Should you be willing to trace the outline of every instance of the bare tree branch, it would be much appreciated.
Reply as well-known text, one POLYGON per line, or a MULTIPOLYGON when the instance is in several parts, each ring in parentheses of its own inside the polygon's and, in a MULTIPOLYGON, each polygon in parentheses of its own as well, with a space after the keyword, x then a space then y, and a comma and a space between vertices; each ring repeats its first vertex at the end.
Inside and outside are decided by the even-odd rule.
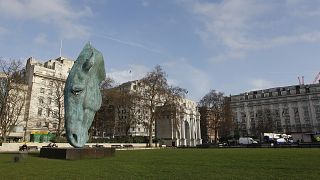
POLYGON ((21 123, 23 119, 21 116, 22 110, 24 106, 27 92, 27 88, 25 84, 25 72, 22 67, 22 63, 18 60, 4 59, 0 59, 0 101, 0 125, 1 135, 5 142, 6 138, 10 133, 13 127, 21 123))

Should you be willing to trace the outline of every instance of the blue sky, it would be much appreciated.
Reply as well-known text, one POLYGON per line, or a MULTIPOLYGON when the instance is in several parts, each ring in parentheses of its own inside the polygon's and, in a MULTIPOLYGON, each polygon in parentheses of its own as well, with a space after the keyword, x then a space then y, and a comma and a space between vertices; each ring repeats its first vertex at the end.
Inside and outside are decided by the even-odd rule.
POLYGON ((86 0, 0 0, 0 57, 24 60, 32 56, 38 59, 47 60, 59 57, 60 40, 63 40, 62 55, 75 60, 85 43, 89 41, 104 54, 107 73, 120 83, 131 80, 130 70, 132 70, 132 79, 140 79, 157 64, 161 65, 167 73, 169 82, 189 90, 187 97, 197 101, 212 88, 227 94, 238 94, 250 90, 298 84, 297 76, 304 76, 306 84, 311 83, 320 69, 320 1, 314 0, 307 1, 303 0, 211 0, 98 0, 94 1, 86 0))

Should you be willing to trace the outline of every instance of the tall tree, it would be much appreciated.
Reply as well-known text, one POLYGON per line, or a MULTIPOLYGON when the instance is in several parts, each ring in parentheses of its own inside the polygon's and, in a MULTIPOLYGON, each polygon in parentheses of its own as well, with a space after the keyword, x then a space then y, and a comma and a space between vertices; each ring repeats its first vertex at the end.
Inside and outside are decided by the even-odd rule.
POLYGON ((122 123, 121 122, 123 130, 124 128, 125 134, 127 137, 130 129, 130 128, 137 124, 140 124, 142 121, 143 116, 141 115, 142 113, 141 109, 142 111, 141 97, 139 93, 135 91, 132 91, 128 92, 123 92, 120 97, 123 101, 122 108, 125 109, 126 118, 123 118, 122 123))
POLYGON ((115 85, 115 81, 114 79, 110 77, 106 77, 104 81, 101 82, 100 87, 101 90, 106 90, 114 87, 115 85))
POLYGON ((27 87, 25 83, 25 72, 22 65, 22 62, 18 60, 4 59, 0 59, 0 72, 2 73, 2 77, 0 77, 0 125, 1 135, 5 142, 13 127, 19 124, 24 120, 21 118, 22 112, 25 102, 27 91, 27 87))
POLYGON ((219 132, 220 139, 224 140, 228 140, 229 136, 231 135, 231 131, 234 127, 235 125, 233 121, 231 105, 231 101, 230 97, 225 97, 223 101, 222 114, 222 119, 219 126, 218 130, 219 132))
POLYGON ((207 121, 208 121, 207 126, 208 129, 214 131, 214 142, 217 143, 218 134, 218 130, 224 118, 223 119, 224 103, 225 103, 224 100, 223 93, 215 90, 212 90, 208 93, 200 100, 199 105, 200 107, 204 107, 207 108, 208 112, 208 116, 207 121))
POLYGON ((127 138, 129 135, 130 128, 131 128, 138 123, 142 123, 142 109, 141 98, 140 94, 136 91, 123 90, 119 88, 115 88, 111 90, 110 90, 108 94, 109 102, 111 106, 115 108, 115 113, 117 116, 118 121, 115 124, 116 128, 120 130, 120 135, 122 131, 124 133, 127 138))
POLYGON ((156 107, 160 105, 162 105, 163 102, 161 98, 164 97, 168 90, 168 85, 166 77, 167 76, 165 72, 162 68, 161 66, 157 65, 154 69, 154 70, 148 73, 145 77, 141 79, 141 83, 144 88, 142 89, 143 99, 143 105, 150 115, 145 121, 144 124, 148 131, 149 141, 148 146, 152 147, 152 141, 153 129, 155 121, 156 115, 156 107))
POLYGON ((64 82, 62 81, 54 81, 53 83, 54 87, 53 94, 53 100, 57 109, 53 111, 55 122, 53 123, 57 124, 56 130, 56 136, 60 137, 64 129, 63 127, 64 125, 64 82))
POLYGON ((188 92, 186 89, 176 86, 171 86, 173 85, 169 86, 168 86, 166 91, 162 99, 163 101, 163 105, 159 107, 163 108, 161 109, 163 110, 156 113, 157 117, 157 119, 160 119, 161 115, 164 115, 161 113, 164 113, 169 116, 169 117, 172 122, 174 130, 177 131, 181 125, 181 121, 180 117, 184 115, 182 114, 185 113, 185 106, 182 105, 180 100, 185 97, 188 92))
POLYGON ((141 93, 142 97, 142 101, 143 107, 147 110, 150 115, 145 119, 144 124, 148 131, 149 141, 148 146, 152 146, 152 140, 153 130, 157 114, 156 108, 160 106, 161 107, 165 107, 165 109, 170 109, 171 115, 171 119, 175 122, 173 122, 175 126, 179 126, 179 122, 177 116, 175 115, 176 111, 172 111, 172 109, 176 109, 180 107, 179 99, 183 98, 188 91, 184 89, 179 87, 169 86, 167 82, 167 75, 160 65, 157 65, 154 70, 150 72, 143 78, 140 81, 143 87, 141 93))
POLYGON ((273 122, 274 117, 272 117, 271 109, 269 108, 265 108, 263 109, 258 109, 256 117, 256 120, 255 127, 251 127, 254 128, 255 128, 254 135, 258 136, 256 137, 261 137, 261 134, 264 133, 274 132, 276 130, 275 127, 274 120, 273 122))
POLYGON ((132 91, 129 89, 124 89, 120 87, 114 87, 115 82, 112 78, 108 78, 101 84, 102 92, 102 106, 95 118, 95 134, 104 131, 109 131, 109 135, 114 136, 117 131, 120 134, 124 133, 127 138, 129 136, 130 128, 134 125, 141 122, 142 116, 139 115, 141 108, 141 98, 140 94, 136 91, 132 91))
POLYGON ((115 124, 115 107, 112 102, 116 102, 116 98, 115 93, 112 89, 115 85, 115 80, 110 77, 106 77, 106 78, 100 85, 101 94, 102 98, 102 103, 100 108, 97 112, 95 116, 94 120, 90 129, 90 132, 92 132, 94 136, 102 136, 105 131, 107 136, 112 136, 113 138, 115 131, 115 124))

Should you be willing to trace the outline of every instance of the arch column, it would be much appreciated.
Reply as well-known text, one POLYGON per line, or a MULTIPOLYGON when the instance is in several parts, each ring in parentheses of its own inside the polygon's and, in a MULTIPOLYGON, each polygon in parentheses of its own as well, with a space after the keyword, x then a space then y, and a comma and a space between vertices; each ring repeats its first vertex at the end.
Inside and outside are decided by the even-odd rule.
POLYGON ((201 133, 200 125, 200 121, 201 120, 197 119, 197 137, 198 135, 197 140, 197 144, 202 144, 201 133))
POLYGON ((186 145, 185 127, 185 121, 183 120, 181 120, 181 144, 179 145, 184 146, 186 145))
POLYGON ((185 134, 186 146, 190 146, 191 144, 191 130, 190 125, 188 121, 185 121, 184 125, 185 123, 185 134))

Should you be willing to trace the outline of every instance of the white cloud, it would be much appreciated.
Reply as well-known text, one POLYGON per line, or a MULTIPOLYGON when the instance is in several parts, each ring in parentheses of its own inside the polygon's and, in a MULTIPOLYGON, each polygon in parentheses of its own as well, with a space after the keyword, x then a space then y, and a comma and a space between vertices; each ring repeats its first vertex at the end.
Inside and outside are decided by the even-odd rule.
POLYGON ((248 81, 249 85, 253 88, 250 90, 258 90, 265 89, 269 88, 274 87, 274 83, 270 81, 262 79, 252 79, 248 81))
POLYGON ((44 44, 48 42, 47 37, 47 35, 43 33, 38 34, 34 39, 34 42, 38 44, 44 44))
POLYGON ((314 1, 296 0, 286 0, 286 4, 288 8, 290 11, 289 12, 293 15, 300 17, 306 17, 310 18, 311 17, 317 17, 317 19, 320 15, 320 2, 318 1, 314 1))
POLYGON ((112 36, 105 35, 99 34, 95 34, 95 36, 96 36, 110 40, 115 42, 129 46, 143 49, 147 51, 159 54, 163 54, 164 53, 160 50, 152 48, 140 43, 124 40, 112 37, 112 36))
POLYGON ((4 0, 0 0, 0 15, 9 18, 15 18, 21 20, 34 20, 52 25, 53 28, 58 27, 62 37, 67 38, 73 38, 86 37, 90 35, 87 28, 79 23, 77 23, 77 20, 84 17, 92 16, 92 12, 90 8, 85 6, 81 9, 76 9, 71 6, 68 1, 60 0, 52 0, 48 1, 38 0, 25 0, 21 1, 17 0, 9 0, 11 1, 4 0))
POLYGON ((120 69, 111 69, 109 73, 106 75, 112 78, 117 82, 115 83, 121 84, 129 81, 134 80, 140 79, 146 75, 150 70, 149 68, 143 65, 128 65, 130 66, 126 69, 118 70, 120 69))
MULTIPOLYGON (((187 98, 197 101, 206 93, 210 90, 211 86, 210 81, 207 74, 201 70, 193 66, 185 59, 181 57, 181 59, 174 60, 164 63, 160 64, 168 75, 167 80, 170 85, 178 86, 184 88, 188 90, 187 98)), ((143 65, 131 65, 125 69, 112 69, 106 74, 115 80, 117 84, 120 84, 126 82, 143 78, 148 72, 152 71, 153 67, 151 68, 147 67, 143 65), (131 69, 131 74, 130 72, 131 69)))
POLYGON ((186 88, 188 91, 187 97, 195 101, 197 101, 205 94, 209 91, 212 85, 208 75, 203 71, 192 65, 184 58, 180 58, 182 59, 173 60, 169 62, 165 63, 162 64, 164 68, 168 75, 168 82, 173 85, 183 87, 181 88, 186 88))
POLYGON ((209 47, 223 46, 223 50, 217 56, 212 57, 210 61, 216 62, 231 59, 237 59, 245 57, 248 52, 262 49, 271 48, 288 45, 296 43, 320 42, 320 30, 311 25, 305 27, 302 22, 310 20, 310 17, 320 17, 320 3, 312 1, 306 3, 300 0, 290 1, 267 1, 245 0, 241 1, 237 0, 225 0, 212 2, 208 1, 192 0, 183 1, 199 18, 203 25, 203 27, 195 31, 209 47))

